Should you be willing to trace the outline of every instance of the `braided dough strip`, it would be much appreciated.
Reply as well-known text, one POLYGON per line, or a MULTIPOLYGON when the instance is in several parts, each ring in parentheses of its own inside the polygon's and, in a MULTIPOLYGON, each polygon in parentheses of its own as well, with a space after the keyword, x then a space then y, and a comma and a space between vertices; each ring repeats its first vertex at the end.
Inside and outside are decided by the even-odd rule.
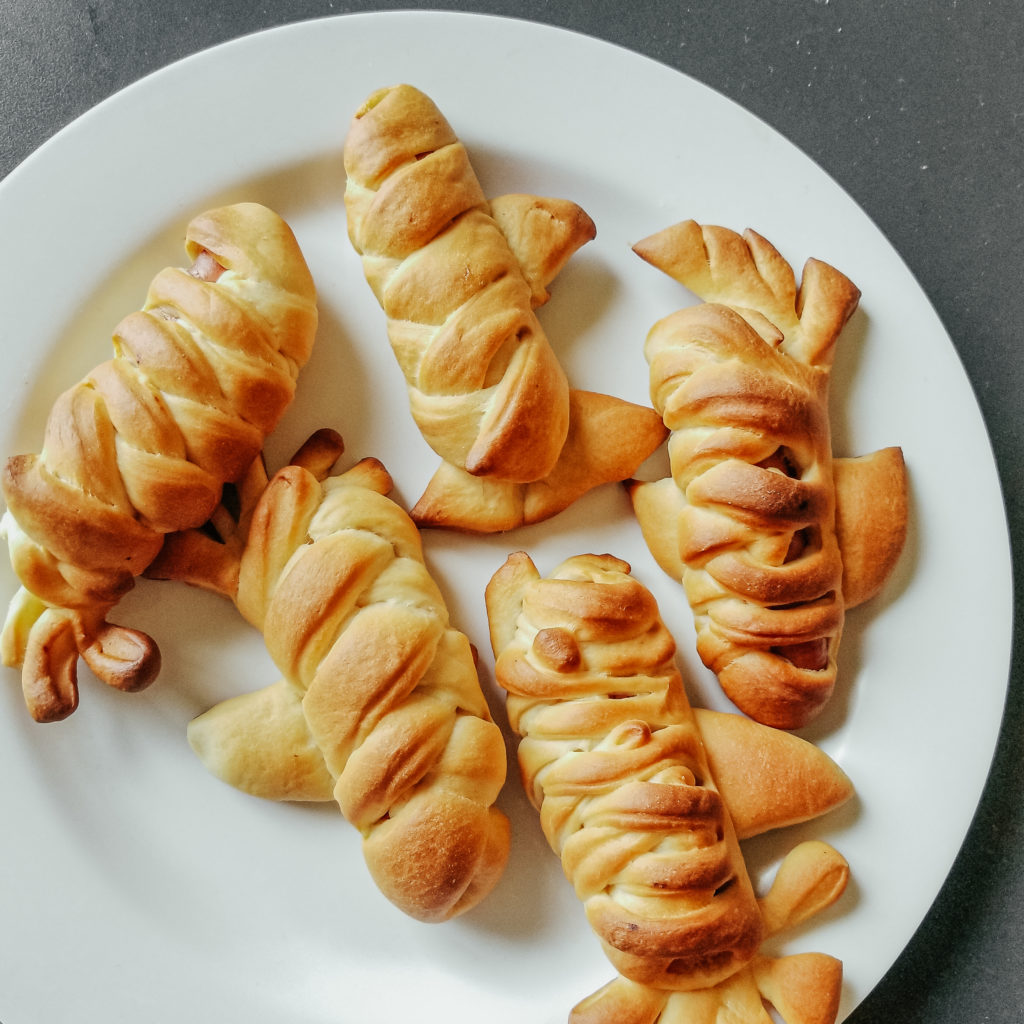
POLYGON ((428 443, 444 459, 473 474, 520 482, 541 478, 553 468, 568 430, 568 382, 533 311, 532 292, 505 238, 492 215, 465 148, 432 100, 420 91, 405 85, 373 92, 353 118, 344 149, 346 176, 345 199, 351 243, 362 258, 366 277, 387 318, 392 344, 407 381, 412 415, 428 443))
POLYGON ((498 883, 508 856, 510 823, 493 805, 504 782, 507 765, 503 737, 491 717, 477 677, 474 653, 466 636, 452 627, 443 598, 424 563, 419 532, 406 513, 386 496, 393 483, 381 464, 369 459, 321 484, 310 470, 293 464, 275 474, 253 514, 233 596, 244 616, 263 633, 269 652, 284 678, 272 686, 220 703, 189 724, 189 741, 210 772, 237 788, 270 799, 321 799, 331 793, 345 816, 363 835, 363 850, 370 873, 385 896, 406 913, 422 921, 444 921, 473 907, 498 883))
POLYGON ((487 587, 486 596, 497 681, 507 690, 510 726, 522 737, 517 753, 526 794, 540 811, 543 833, 561 861, 611 962, 622 975, 644 985, 681 990, 711 987, 749 963, 762 940, 762 922, 731 819, 711 776, 699 732, 674 661, 675 645, 659 616, 653 596, 629 574, 629 565, 611 556, 582 555, 568 560, 543 579, 528 556, 521 552, 511 555, 487 587))
MULTIPOLYGON (((850 868, 828 844, 814 841, 799 844, 784 859, 768 893, 754 904, 731 820, 736 806, 745 836, 813 817, 846 801, 853 789, 839 768, 812 744, 739 716, 690 708, 673 662, 674 646, 649 592, 629 575, 629 566, 611 556, 576 556, 543 579, 523 552, 511 555, 487 588, 487 601, 498 681, 507 688, 510 722, 522 738, 518 759, 527 793, 540 811, 545 834, 581 896, 619 976, 576 1006, 571 1016, 573 1024, 713 1023, 726 1008, 737 1024, 769 1024, 763 1001, 771 1002, 789 1024, 824 1024, 836 1017, 843 965, 828 955, 812 953, 774 959, 755 951, 761 939, 796 925, 834 903, 846 888, 850 868), (593 905, 603 897, 618 900, 631 927, 614 929, 633 946, 644 942, 660 901, 668 916, 692 917, 687 954, 655 969, 612 945, 602 928, 611 915, 593 905), (682 792, 702 790, 716 809, 704 808, 714 823, 671 816, 684 802, 682 792), (731 881, 700 892, 700 870, 715 848, 731 881), (754 809, 753 773, 767 799, 763 813, 754 809), (734 931, 738 909, 727 894, 740 892, 742 933, 734 931), (676 800, 654 796, 654 790, 680 789, 676 800), (711 761, 728 781, 728 790, 711 774, 711 761), (683 745, 664 738, 672 732, 689 734, 683 745), (653 792, 645 801, 633 792, 644 784, 653 792), (732 955, 723 954, 720 941, 731 935, 732 955), (669 770, 665 750, 675 755, 675 772, 669 770)), ((644 952, 658 956, 654 942, 644 952)))
POLYGON ((410 514, 419 525, 491 533, 547 519, 598 485, 628 478, 668 434, 653 410, 606 395, 572 390, 533 310, 549 298, 547 286, 574 251, 596 235, 593 222, 576 203, 514 194, 487 202, 464 147, 432 100, 414 87, 403 85, 374 92, 354 117, 345 145, 346 201, 350 241, 362 258, 365 275, 386 316, 390 341, 408 384, 411 412, 426 441, 444 460, 410 514))
POLYGON ((80 654, 99 677, 119 689, 134 690, 149 684, 159 669, 159 651, 149 636, 106 622, 109 612, 159 552, 166 534, 203 524, 220 501, 222 487, 243 477, 293 397, 298 373, 309 357, 317 323, 315 286, 292 231, 274 211, 248 202, 206 211, 189 223, 184 241, 192 269, 167 268, 154 277, 142 309, 126 317, 113 332, 114 356, 58 398, 48 418, 41 453, 11 457, 3 470, 4 526, 13 566, 23 585, 10 606, 2 641, 3 663, 21 667, 26 704, 35 719, 48 722, 67 717, 78 705, 77 661, 80 654))
POLYGON ((863 553, 848 577, 852 600, 862 600, 880 587, 901 551, 906 528, 906 480, 900 451, 888 448, 867 471, 840 474, 833 463, 827 405, 829 375, 836 338, 858 304, 859 290, 842 274, 818 260, 807 261, 799 290, 791 267, 765 239, 750 230, 741 236, 726 229, 686 221, 636 245, 637 253, 708 301, 668 316, 651 327, 644 350, 650 366, 652 402, 671 431, 669 453, 676 496, 667 496, 667 481, 633 488, 634 507, 652 552, 682 581, 694 613, 698 652, 736 706, 757 720, 781 728, 798 728, 812 719, 827 702, 835 683, 837 652, 845 615, 843 552, 840 546, 836 478, 842 475, 850 507, 866 507, 857 497, 859 485, 884 480, 889 487, 876 496, 877 511, 847 534, 850 550, 863 553), (858 537, 877 539, 870 555, 858 537))

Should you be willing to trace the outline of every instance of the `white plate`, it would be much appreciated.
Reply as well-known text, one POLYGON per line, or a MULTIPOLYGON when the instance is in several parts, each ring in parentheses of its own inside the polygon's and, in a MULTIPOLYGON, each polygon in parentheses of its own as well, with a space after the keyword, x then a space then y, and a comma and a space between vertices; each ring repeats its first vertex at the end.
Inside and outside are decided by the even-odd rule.
MULTIPOLYGON (((863 288, 863 306, 840 342, 833 405, 838 454, 902 444, 913 480, 914 524, 905 557, 884 596, 850 615, 837 698, 810 734, 845 767, 860 792, 854 807, 750 845, 750 860, 759 878, 803 835, 827 838, 849 858, 855 882, 833 914, 801 931, 786 948, 829 952, 846 962, 845 1017, 897 957, 936 895, 966 832, 989 767, 1005 694, 1011 626, 1009 548, 997 478, 979 411, 947 335, 911 275, 865 214, 805 156, 739 107, 672 70, 602 42, 534 24, 453 13, 351 15, 253 35, 166 68, 95 108, 39 150, 0 185, 4 373, 1 452, 35 451, 54 395, 108 355, 112 324, 139 304, 154 271, 181 258, 181 229, 193 213, 220 202, 252 198, 277 208, 294 226, 320 285, 323 326, 296 403, 270 448, 276 460, 315 427, 331 424, 345 435, 351 460, 373 453, 393 470, 400 500, 412 502, 436 463, 408 418, 405 394, 376 306, 345 236, 340 151, 350 115, 372 89, 404 79, 429 92, 465 139, 489 194, 518 190, 574 197, 596 218, 599 235, 565 270, 542 317, 575 385, 647 400, 642 341, 651 322, 686 301, 679 288, 631 255, 630 243, 682 217, 759 230, 799 266, 811 254, 836 264, 863 288)), ((562 1022, 574 1003, 612 976, 513 776, 501 800, 515 824, 514 856, 500 887, 476 912, 439 927, 412 923, 378 896, 365 873, 356 835, 333 809, 267 805, 208 778, 184 742, 186 721, 222 696, 273 681, 264 646, 223 601, 173 586, 143 583, 120 607, 119 620, 153 631, 166 657, 163 676, 147 693, 125 696, 84 678, 81 709, 61 725, 37 726, 24 714, 16 672, 7 671, 0 728, 4 837, 0 855, 0 1016, 5 1022, 217 1019, 298 1024, 346 1021, 562 1022)), ((696 703, 721 704, 716 687, 693 657, 690 612, 646 552, 620 489, 611 485, 541 527, 483 541, 430 533, 427 557, 448 594, 454 618, 482 649, 484 684, 492 688, 481 587, 512 548, 527 548, 543 570, 581 550, 613 550, 655 591, 678 638, 696 703)))

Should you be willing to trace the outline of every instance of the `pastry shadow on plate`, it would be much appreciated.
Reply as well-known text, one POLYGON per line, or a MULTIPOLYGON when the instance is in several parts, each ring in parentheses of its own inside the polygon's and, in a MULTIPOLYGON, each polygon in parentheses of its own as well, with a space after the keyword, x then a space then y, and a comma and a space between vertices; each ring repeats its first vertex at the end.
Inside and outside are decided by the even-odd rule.
MULTIPOLYGON (((829 419, 833 454, 837 456, 863 454, 852 439, 850 423, 850 410, 851 398, 860 383, 860 369, 871 328, 870 315, 861 304, 854 312, 840 334, 834 350, 834 358, 829 380, 829 419)), ((898 444, 901 439, 893 438, 885 443, 898 444)))
MULTIPOLYGON (((241 201, 256 201, 275 209, 290 223, 292 219, 301 223, 303 217, 310 215, 320 218, 329 215, 345 229, 345 217, 342 199, 345 181, 341 150, 344 134, 339 130, 337 146, 302 160, 293 162, 261 175, 241 178, 195 199, 189 199, 183 212, 186 217, 189 209, 199 209, 241 201)), ((343 232, 338 241, 339 252, 344 252, 348 243, 343 232)))
POLYGON ((614 269, 604 260, 599 252, 589 251, 586 247, 572 257, 551 286, 551 299, 536 312, 554 350, 562 361, 571 369, 574 359, 586 361, 588 337, 599 326, 624 286, 614 269))

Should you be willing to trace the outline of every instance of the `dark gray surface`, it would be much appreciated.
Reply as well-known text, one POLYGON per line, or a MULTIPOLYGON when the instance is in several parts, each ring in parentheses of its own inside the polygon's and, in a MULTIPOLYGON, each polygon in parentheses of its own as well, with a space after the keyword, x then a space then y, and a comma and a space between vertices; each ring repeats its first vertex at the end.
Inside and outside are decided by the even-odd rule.
MULTIPOLYGON (((939 313, 968 371, 990 432, 1002 480, 1013 541, 1015 585, 1019 588, 1024 515, 1020 399, 1024 375, 1024 12, 1017 0, 707 0, 693 3, 523 0, 449 4, 388 3, 352 4, 307 0, 279 4, 236 0, 135 0, 0 0, 0 177, 81 112, 150 71, 219 42, 288 21, 368 10, 443 8, 516 16, 576 30, 628 47, 675 67, 741 103, 809 154, 854 197, 904 258, 939 313)), ((850 1019, 855 1024, 1020 1024, 1024 1019, 1024 688, 1018 611, 1010 692, 1001 741, 977 817, 951 875, 920 930, 886 978, 850 1019)), ((951 500, 955 500, 957 466, 949 465, 951 500)), ((964 545, 971 545, 971 523, 964 523, 964 545)), ((964 701, 970 701, 972 680, 964 679, 964 701)))

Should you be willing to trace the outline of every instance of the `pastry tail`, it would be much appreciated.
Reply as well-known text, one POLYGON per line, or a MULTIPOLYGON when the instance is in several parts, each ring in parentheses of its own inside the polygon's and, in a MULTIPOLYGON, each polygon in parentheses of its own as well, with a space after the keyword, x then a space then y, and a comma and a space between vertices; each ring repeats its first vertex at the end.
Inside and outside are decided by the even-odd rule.
POLYGON ((449 463, 442 463, 412 510, 411 517, 421 527, 444 527, 479 533, 495 533, 546 520, 568 508, 573 502, 600 485, 622 481, 631 476, 664 440, 668 433, 660 416, 651 409, 607 395, 574 389, 570 391, 570 418, 567 439, 553 470, 541 480, 523 484, 475 477, 449 463))
POLYGON ((161 664, 159 648, 147 634, 72 610, 48 607, 29 595, 23 599, 20 591, 12 606, 4 632, 5 659, 9 647, 21 654, 22 686, 26 706, 37 722, 56 722, 68 717, 78 707, 78 658, 82 658, 97 678, 114 688, 127 692, 135 692, 147 687, 158 675, 161 664))

